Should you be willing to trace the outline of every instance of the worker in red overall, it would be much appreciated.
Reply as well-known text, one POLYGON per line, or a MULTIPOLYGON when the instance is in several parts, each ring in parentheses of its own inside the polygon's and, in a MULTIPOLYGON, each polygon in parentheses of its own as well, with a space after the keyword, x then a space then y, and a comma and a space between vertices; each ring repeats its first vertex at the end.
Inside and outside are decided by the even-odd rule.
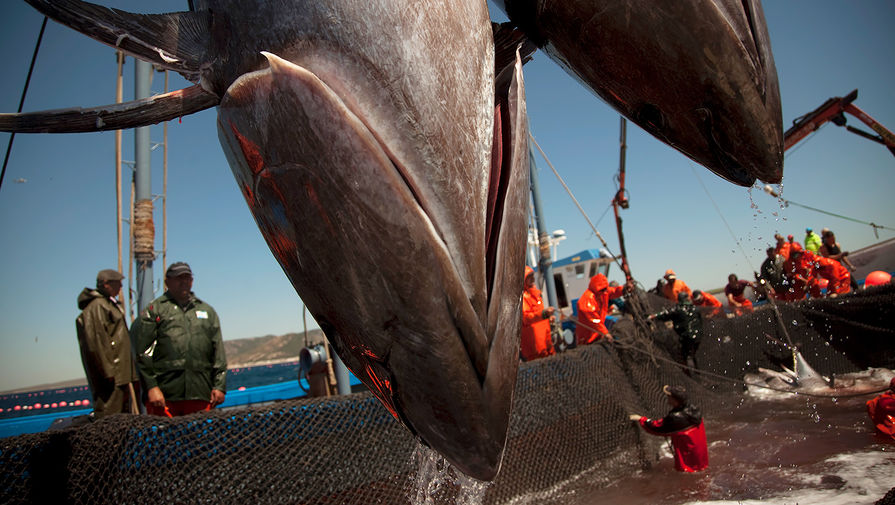
POLYGON ((672 409, 666 416, 660 419, 654 420, 638 414, 629 414, 629 419, 637 421, 646 432, 654 435, 670 437, 674 453, 675 468, 679 471, 686 472, 697 472, 708 467, 708 460, 707 441, 702 417, 699 409, 689 403, 686 389, 680 386, 672 386, 664 385, 663 390, 672 409))
POLYGON ((548 356, 555 354, 551 333, 551 323, 555 322, 554 307, 544 307, 541 291, 535 286, 534 273, 531 267, 525 266, 524 288, 522 300, 523 306, 521 338, 521 352, 523 360, 527 361, 548 356))
MULTIPOLYGON (((851 291, 851 276, 849 271, 837 260, 808 252, 805 253, 817 276, 828 280, 827 292, 827 296, 834 296, 847 293, 851 291)), ((812 287, 811 297, 820 297, 820 289, 818 284, 814 283, 812 287)))
POLYGON ((605 319, 609 309, 609 300, 623 296, 624 286, 609 286, 608 280, 605 275, 598 273, 591 278, 587 291, 582 294, 577 303, 578 312, 577 316, 578 320, 575 331, 577 344, 582 345, 591 344, 605 337, 610 343, 613 339, 605 324, 605 319))
POLYGON ((811 285, 815 282, 815 278, 814 273, 800 245, 796 243, 790 247, 789 257, 784 263, 784 274, 790 284, 790 286, 783 298, 788 301, 798 301, 805 298, 811 285))
POLYGON ((870 418, 874 425, 877 434, 895 440, 895 378, 892 378, 889 385, 889 390, 866 402, 867 411, 870 418))
POLYGON ((781 235, 779 233, 775 235, 776 245, 775 250, 775 254, 782 256, 784 260, 789 258, 791 244, 781 235))

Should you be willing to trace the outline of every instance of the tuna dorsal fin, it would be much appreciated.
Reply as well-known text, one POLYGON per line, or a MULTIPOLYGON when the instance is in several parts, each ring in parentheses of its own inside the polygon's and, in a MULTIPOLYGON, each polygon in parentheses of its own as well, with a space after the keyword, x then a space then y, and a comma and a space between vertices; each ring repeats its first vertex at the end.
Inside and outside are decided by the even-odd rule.
POLYGON ((165 14, 137 14, 101 6, 78 0, 25 0, 33 7, 48 17, 96 40, 161 67, 182 73, 186 78, 196 82, 205 56, 211 16, 211 11, 181 12, 165 14))
POLYGON ((105 131, 151 125, 193 113, 216 106, 220 100, 217 96, 204 90, 198 84, 187 88, 143 99, 117 104, 88 108, 74 108, 15 114, 0 114, 0 131, 23 133, 68 133, 105 131))

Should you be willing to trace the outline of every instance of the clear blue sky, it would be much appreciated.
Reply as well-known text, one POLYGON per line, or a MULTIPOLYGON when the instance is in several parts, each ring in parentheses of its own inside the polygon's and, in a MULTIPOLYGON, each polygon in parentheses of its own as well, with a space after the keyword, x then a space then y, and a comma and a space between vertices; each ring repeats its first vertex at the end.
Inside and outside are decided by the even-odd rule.
MULTIPOLYGON (((93 286, 97 270, 117 267, 113 133, 61 135, 17 135, 0 197, 0 391, 83 376, 75 336, 76 296, 84 286, 93 286)), ((634 275, 648 287, 670 267, 692 287, 709 289, 722 285, 731 271, 747 277, 760 263, 775 231, 803 238, 805 226, 832 228, 847 250, 878 241, 869 227, 794 207, 785 208, 763 192, 732 186, 629 123, 627 163, 631 208, 624 212, 626 240, 634 275), (721 212, 720 216, 699 181, 705 185, 721 212), (734 231, 736 241, 724 225, 721 215, 734 231)), ((169 124, 168 263, 184 259, 194 267, 196 293, 218 309, 226 340, 302 330, 301 302, 265 244, 233 180, 218 143, 213 109, 169 124)), ((784 126, 828 99, 859 89, 857 105, 891 129, 895 129, 895 1, 769 0, 764 4, 780 81, 784 126)), ((619 115, 589 93, 540 52, 524 69, 531 130, 594 222, 605 212, 615 191, 613 178, 618 166, 619 115)), ((785 198, 863 220, 895 227, 895 157, 881 146, 830 125, 786 154, 782 192, 785 198)), ((99 105, 115 101, 115 51, 50 21, 24 108, 30 110, 99 105)), ((0 81, 0 111, 16 110, 42 17, 22 2, 1 2, 0 46, 6 69, 0 81)), ((545 163, 539 158, 541 186, 549 229, 564 229, 569 237, 559 245, 559 256, 601 246, 545 163)), ((99 2, 129 10, 162 12, 186 9, 186 0, 99 2)), ((613 251, 619 250, 611 210, 597 225, 613 251)), ((153 151, 153 192, 162 193, 162 148, 153 151)), ((133 59, 125 67, 125 99, 133 95, 133 59)), ((133 135, 124 132, 124 160, 133 160, 133 135)), ((156 74, 152 91, 162 92, 163 74, 156 74)), ((162 127, 152 127, 152 141, 162 142, 162 127)), ((157 248, 161 248, 161 214, 157 214, 157 248)), ((172 89, 188 84, 172 74, 172 89)), ((158 260, 155 277, 159 287, 163 273, 158 260)), ((5 148, 9 134, 0 134, 0 144, 5 148)), ((886 230, 879 239, 895 236, 886 230)), ((864 126, 852 117, 849 124, 864 126)))

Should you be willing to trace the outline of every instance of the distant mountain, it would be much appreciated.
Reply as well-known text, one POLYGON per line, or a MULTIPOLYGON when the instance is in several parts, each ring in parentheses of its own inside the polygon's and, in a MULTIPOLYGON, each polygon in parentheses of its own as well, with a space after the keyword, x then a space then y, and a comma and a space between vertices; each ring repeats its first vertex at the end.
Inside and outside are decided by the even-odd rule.
MULTIPOLYGON (((303 333, 289 333, 284 335, 273 335, 224 341, 226 355, 229 368, 248 366, 255 364, 289 360, 298 358, 300 351, 305 345, 305 338, 303 333)), ((323 332, 318 329, 308 331, 308 340, 310 346, 322 342, 324 338, 323 332)))

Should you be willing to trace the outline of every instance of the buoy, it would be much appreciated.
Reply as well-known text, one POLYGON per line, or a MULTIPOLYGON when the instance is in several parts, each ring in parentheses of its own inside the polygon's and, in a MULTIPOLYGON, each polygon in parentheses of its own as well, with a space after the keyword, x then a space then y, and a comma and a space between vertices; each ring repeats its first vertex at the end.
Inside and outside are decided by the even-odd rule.
POLYGON ((42 407, 40 403, 36 403, 32 406, 34 407, 32 408, 39 409, 42 407))
POLYGON ((244 391, 246 389, 245 386, 242 386, 238 388, 238 391, 244 391))
POLYGON ((75 406, 80 406, 81 404, 81 400, 76 400, 71 404, 75 406))
POLYGON ((85 399, 83 400, 82 401, 82 406, 88 406, 90 405, 90 401, 86 399, 85 399))
POLYGON ((54 402, 50 404, 51 409, 52 408, 58 408, 59 406, 60 405, 56 402, 54 402))
POLYGON ((883 285, 891 282, 892 276, 888 272, 882 271, 877 270, 870 273, 866 276, 864 286, 872 286, 883 285))
POLYGON ((64 407, 68 406, 68 403, 66 401, 63 401, 59 402, 59 404, 60 407, 64 407))
POLYGON ((14 411, 19 411, 23 408, 19 405, 15 405, 13 408, 14 411))

